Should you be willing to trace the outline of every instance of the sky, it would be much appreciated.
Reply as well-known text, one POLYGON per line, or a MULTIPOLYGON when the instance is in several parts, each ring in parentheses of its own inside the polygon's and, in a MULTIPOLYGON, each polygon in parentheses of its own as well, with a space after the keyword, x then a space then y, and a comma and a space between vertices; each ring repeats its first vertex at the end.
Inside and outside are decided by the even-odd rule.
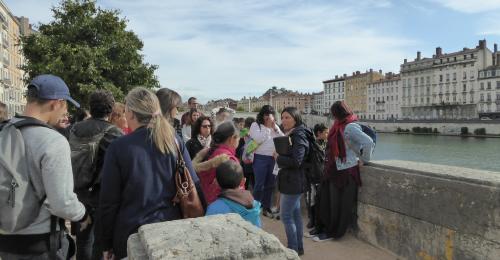
MULTIPOLYGON (((330 79, 337 75, 350 74, 354 71, 379 70, 386 72, 398 72, 403 59, 414 60, 417 51, 421 51, 423 57, 431 57, 437 46, 442 47, 445 54, 458 51, 465 47, 474 48, 480 39, 486 39, 488 46, 492 51, 494 42, 500 43, 500 0, 269 0, 97 0, 98 5, 107 9, 117 9, 121 11, 120 15, 128 20, 128 29, 133 31, 143 40, 145 61, 160 66, 156 73, 162 86, 177 90, 185 99, 194 95, 202 102, 226 97, 238 99, 244 96, 260 96, 272 85, 302 92, 320 92, 323 87, 322 81, 330 79)), ((3 0, 15 16, 27 16, 33 24, 46 23, 52 20, 51 6, 58 5, 58 0, 3 0)))

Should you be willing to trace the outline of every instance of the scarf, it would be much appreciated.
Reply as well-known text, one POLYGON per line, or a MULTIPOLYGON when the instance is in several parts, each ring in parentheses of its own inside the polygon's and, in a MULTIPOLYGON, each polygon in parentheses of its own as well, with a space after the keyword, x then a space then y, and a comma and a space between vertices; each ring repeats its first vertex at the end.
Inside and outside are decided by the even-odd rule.
POLYGON ((330 157, 331 161, 335 161, 336 158, 340 158, 344 162, 346 158, 346 153, 344 137, 344 132, 346 125, 347 125, 358 120, 357 115, 352 114, 341 120, 335 120, 335 121, 328 135, 328 149, 330 149, 330 157))
POLYGON ((202 135, 198 135, 197 140, 198 138, 198 140, 204 148, 206 148, 210 147, 211 142, 211 138, 210 134, 208 137, 203 137, 202 135))

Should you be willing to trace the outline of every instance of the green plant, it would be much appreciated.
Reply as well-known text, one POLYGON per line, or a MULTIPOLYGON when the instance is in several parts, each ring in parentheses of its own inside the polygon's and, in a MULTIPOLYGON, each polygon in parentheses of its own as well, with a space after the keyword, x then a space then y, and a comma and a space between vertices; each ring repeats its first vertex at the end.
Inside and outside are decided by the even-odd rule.
POLYGON ((434 134, 438 134, 439 132, 437 128, 434 128, 433 131, 434 134))
POLYGON ((261 108, 262 107, 256 107, 251 111, 256 112, 260 112, 261 108))
POLYGON ((469 130, 468 127, 461 127, 461 133, 459 134, 464 135, 468 135, 469 134, 469 130))
POLYGON ((244 112, 245 110, 243 107, 239 106, 239 108, 238 106, 236 110, 239 112, 244 112))
POLYGON ((484 128, 477 128, 479 129, 475 129, 474 132, 475 135, 486 135, 486 129, 484 128))

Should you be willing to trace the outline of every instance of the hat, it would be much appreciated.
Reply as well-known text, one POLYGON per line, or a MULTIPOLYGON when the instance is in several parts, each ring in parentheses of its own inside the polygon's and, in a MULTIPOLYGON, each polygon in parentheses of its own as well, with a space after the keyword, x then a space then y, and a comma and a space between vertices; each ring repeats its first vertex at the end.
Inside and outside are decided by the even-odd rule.
POLYGON ((71 98, 68 86, 66 84, 60 77, 53 75, 47 74, 43 74, 45 75, 40 75, 36 77, 32 80, 28 86, 28 88, 32 86, 38 90, 38 98, 42 99, 53 100, 62 99, 70 102, 79 109, 80 104, 71 98))

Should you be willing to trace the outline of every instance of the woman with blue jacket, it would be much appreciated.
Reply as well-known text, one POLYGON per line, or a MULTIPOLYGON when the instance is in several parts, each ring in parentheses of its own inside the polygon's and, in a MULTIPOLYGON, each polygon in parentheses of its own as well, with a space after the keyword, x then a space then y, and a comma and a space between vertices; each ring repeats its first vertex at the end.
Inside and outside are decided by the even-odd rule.
POLYGON ((361 127, 357 122, 358 119, 344 101, 337 101, 331 107, 330 111, 335 121, 328 135, 328 142, 326 150, 325 170, 322 182, 320 186, 320 199, 319 225, 316 231, 317 235, 312 239, 318 242, 340 238, 344 235, 349 227, 357 222, 357 217, 356 212, 358 187, 361 186, 361 181, 359 164, 370 160, 375 147, 374 141, 368 135, 363 132, 361 127))
POLYGON ((277 163, 280 170, 278 174, 278 189, 280 192, 280 207, 281 219, 285 228, 288 244, 288 248, 295 250, 300 255, 304 255, 303 238, 303 226, 300 205, 301 197, 306 188, 305 165, 304 163, 308 156, 310 145, 309 140, 313 139, 313 132, 304 126, 301 116, 297 109, 293 107, 287 107, 282 111, 281 120, 284 131, 289 137, 291 144, 288 154, 277 154, 277 163))
POLYGON ((155 94, 144 88, 135 88, 126 96, 125 113, 128 123, 133 132, 112 142, 106 153, 102 173, 100 200, 100 209, 102 224, 102 246, 104 250, 104 259, 116 258, 121 259, 127 257, 127 240, 129 236, 137 231, 139 227, 145 224, 181 219, 182 217, 179 205, 175 205, 171 202, 177 192, 175 183, 176 161, 178 156, 183 156, 203 204, 205 199, 199 186, 199 180, 193 169, 189 154, 181 138, 176 136, 174 128, 170 125, 162 114, 158 99, 155 94), (177 145, 182 154, 177 154, 177 145))

